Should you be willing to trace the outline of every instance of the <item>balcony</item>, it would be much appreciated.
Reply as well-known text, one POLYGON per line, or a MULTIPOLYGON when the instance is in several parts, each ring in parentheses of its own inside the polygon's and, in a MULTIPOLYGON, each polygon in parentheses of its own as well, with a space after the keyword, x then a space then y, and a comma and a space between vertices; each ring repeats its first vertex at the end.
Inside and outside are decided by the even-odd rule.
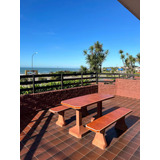
MULTIPOLYGON (((123 79, 116 79, 115 84, 106 84, 103 82, 99 82, 98 85, 94 85, 82 87, 79 87, 57 91, 50 91, 42 93, 38 93, 26 95, 21 96, 21 117, 20 152, 20 156, 22 160, 34 159, 45 160, 43 159, 52 160, 50 159, 57 160, 76 160, 81 159, 92 160, 96 159, 100 160, 107 159, 122 160, 127 159, 135 160, 140 159, 140 115, 139 84, 139 80, 123 79), (82 139, 79 139, 74 137, 68 133, 69 128, 70 128, 76 124, 76 119, 75 110, 71 109, 65 112, 65 117, 67 124, 66 126, 62 127, 57 126, 55 122, 56 122, 58 116, 49 112, 49 105, 51 102, 47 104, 47 100, 41 104, 39 101, 43 97, 47 97, 49 96, 52 100, 55 96, 55 94, 60 94, 62 95, 61 99, 66 99, 62 96, 67 94, 68 98, 84 94, 96 93, 94 92, 102 92, 115 95, 115 98, 108 100, 104 101, 102 110, 104 115, 120 107, 125 107, 133 110, 133 112, 126 117, 126 123, 128 127, 128 130, 124 132, 117 131, 114 127, 115 123, 106 129, 106 138, 108 145, 104 151, 91 144, 95 133, 91 132, 87 133, 82 139)), ((88 106, 89 115, 83 118, 83 123, 85 124, 90 122, 91 118, 96 115, 96 104, 88 106)), ((57 103, 53 99, 52 103, 57 103)), ((59 98, 58 101, 62 101, 59 98)))

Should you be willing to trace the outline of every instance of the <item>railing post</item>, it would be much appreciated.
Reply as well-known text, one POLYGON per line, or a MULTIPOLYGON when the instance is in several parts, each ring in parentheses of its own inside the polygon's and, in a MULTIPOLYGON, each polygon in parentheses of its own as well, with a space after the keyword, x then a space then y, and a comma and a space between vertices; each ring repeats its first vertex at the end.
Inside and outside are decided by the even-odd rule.
POLYGON ((33 93, 35 93, 35 76, 33 72, 33 93))
POLYGON ((61 89, 63 89, 63 73, 61 73, 61 89))
POLYGON ((98 84, 98 73, 96 71, 96 84, 98 84))
POLYGON ((83 73, 81 73, 81 86, 83 86, 83 73))

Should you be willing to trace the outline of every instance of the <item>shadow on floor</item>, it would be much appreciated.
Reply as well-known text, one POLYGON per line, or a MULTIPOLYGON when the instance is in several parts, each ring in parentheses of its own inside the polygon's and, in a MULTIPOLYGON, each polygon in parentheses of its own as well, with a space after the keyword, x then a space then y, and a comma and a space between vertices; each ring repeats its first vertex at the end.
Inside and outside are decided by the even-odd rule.
POLYGON ((36 137, 34 141, 29 149, 29 150, 26 155, 24 159, 25 160, 33 159, 32 158, 36 150, 37 149, 40 142, 42 138, 45 133, 48 126, 49 125, 53 115, 51 112, 50 114, 46 120, 38 135, 36 135, 36 137))
MULTIPOLYGON (((115 124, 111 129, 107 130, 106 135, 105 137, 108 145, 111 143, 114 138, 117 138, 121 136, 121 135, 125 132, 117 129, 115 129, 115 124)), ((128 128, 128 129, 136 123, 140 118, 136 116, 132 115, 128 116, 125 120, 126 124, 128 128)), ((124 131, 127 132, 127 131, 128 130, 124 131)))
POLYGON ((22 141, 21 141, 23 145, 22 144, 20 150, 24 149, 23 148, 23 147, 31 137, 34 132, 40 123, 42 119, 43 119, 46 114, 48 110, 44 110, 42 114, 40 116, 36 121, 32 127, 25 136, 22 141))
MULTIPOLYGON (((110 112, 112 112, 112 111, 117 109, 121 107, 116 106, 114 107, 113 107, 107 110, 102 113, 104 115, 110 112)), ((66 119, 66 125, 70 123, 75 120, 76 120, 76 115, 73 116, 69 118, 71 119, 66 119)), ((96 107, 94 108, 93 108, 89 110, 88 111, 89 116, 90 115, 94 113, 97 113, 97 107, 96 107)), ((82 115, 82 117, 87 117, 84 115, 82 115)), ((96 116, 96 115, 95 114, 95 116, 96 116)), ((93 117, 94 117, 94 116, 93 115, 93 117)))
POLYGON ((33 113, 25 115, 21 114, 20 117, 20 134, 25 128, 31 121, 36 115, 38 112, 33 112, 33 113))
POLYGON ((103 115, 105 115, 121 107, 117 106, 114 106, 114 107, 108 109, 104 111, 103 110, 103 115))

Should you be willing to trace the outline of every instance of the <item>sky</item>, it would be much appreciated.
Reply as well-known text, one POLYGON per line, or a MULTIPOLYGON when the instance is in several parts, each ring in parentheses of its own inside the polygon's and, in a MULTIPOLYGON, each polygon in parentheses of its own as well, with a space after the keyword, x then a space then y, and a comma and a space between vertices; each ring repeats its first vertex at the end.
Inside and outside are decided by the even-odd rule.
POLYGON ((102 67, 118 67, 123 66, 122 59, 121 61, 119 53, 120 48, 124 53, 128 53, 134 56, 140 52, 140 21, 122 5, 116 0, 46 0, 21 0, 20 3, 20 67, 31 67, 32 61, 32 53, 39 52, 33 57, 34 63, 34 67, 48 67, 52 68, 56 67, 73 68, 78 68, 82 65, 88 67, 83 51, 83 50, 87 49, 97 41, 103 44, 103 50, 109 50, 109 53, 105 61, 103 62, 102 67))

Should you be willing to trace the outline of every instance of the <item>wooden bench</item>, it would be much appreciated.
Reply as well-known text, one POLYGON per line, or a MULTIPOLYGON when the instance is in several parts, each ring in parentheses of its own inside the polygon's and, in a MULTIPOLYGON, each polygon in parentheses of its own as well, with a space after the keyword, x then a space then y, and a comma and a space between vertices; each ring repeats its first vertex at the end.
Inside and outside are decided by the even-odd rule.
POLYGON ((63 126, 67 123, 65 123, 64 115, 64 111, 69 110, 67 109, 71 109, 65 106, 59 105, 61 106, 53 107, 55 108, 50 108, 49 111, 53 113, 58 113, 58 121, 57 119, 56 124, 62 127, 63 126))
POLYGON ((132 112, 132 110, 125 108, 119 108, 115 110, 95 120, 86 125, 86 128, 96 133, 94 139, 93 138, 92 144, 102 149, 105 149, 107 145, 107 143, 104 135, 105 131, 105 129, 111 125, 116 122, 115 128, 123 131, 127 130, 127 125, 125 123, 125 116, 132 112))

